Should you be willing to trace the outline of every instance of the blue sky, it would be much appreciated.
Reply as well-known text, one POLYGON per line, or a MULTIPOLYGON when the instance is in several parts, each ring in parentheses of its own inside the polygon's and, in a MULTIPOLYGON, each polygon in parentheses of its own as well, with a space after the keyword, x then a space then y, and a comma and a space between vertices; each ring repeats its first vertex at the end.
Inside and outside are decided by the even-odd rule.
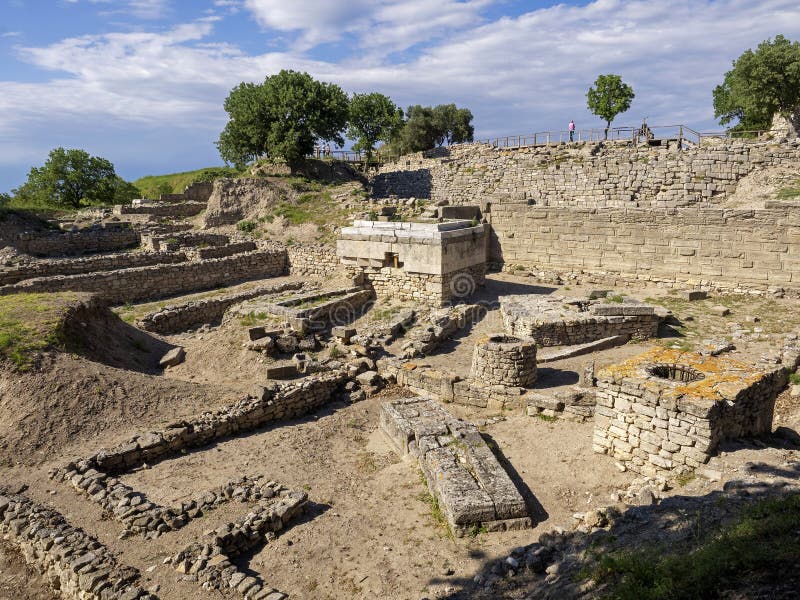
POLYGON ((800 40, 800 4, 795 0, 598 0, 590 2, 491 0, 0 0, 0 192, 22 184, 31 166, 42 164, 53 146, 76 147, 110 159, 124 178, 221 164, 214 143, 227 118, 221 104, 230 89, 242 81, 257 81, 284 68, 307 71, 317 78, 339 84, 348 92, 380 91, 402 106, 453 102, 473 110, 477 138, 563 128, 571 118, 581 127, 599 127, 603 124, 585 108, 585 92, 599 73, 619 73, 637 92, 632 108, 617 120, 620 125, 639 123, 645 114, 651 124, 684 123, 700 130, 716 130, 710 93, 741 52, 778 33, 800 40))

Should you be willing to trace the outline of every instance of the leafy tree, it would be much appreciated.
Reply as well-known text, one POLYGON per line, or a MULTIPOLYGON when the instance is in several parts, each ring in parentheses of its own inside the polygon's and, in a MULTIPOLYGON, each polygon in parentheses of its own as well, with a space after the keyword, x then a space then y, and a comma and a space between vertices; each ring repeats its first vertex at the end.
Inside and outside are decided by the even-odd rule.
POLYGON ((635 96, 632 87, 622 81, 620 75, 607 74, 598 76, 593 87, 590 87, 587 93, 587 106, 591 112, 606 121, 605 135, 606 139, 612 122, 616 116, 628 110, 635 96))
POLYGON ((142 198, 144 194, 135 185, 119 177, 116 177, 113 204, 129 204, 133 199, 142 198))
POLYGON ((1 210, 9 205, 12 199, 10 194, 6 193, 0 193, 0 210, 1 210))
POLYGON ((471 122, 473 118, 471 111, 465 108, 460 109, 454 104, 444 104, 433 107, 433 118, 438 134, 437 141, 437 145, 441 146, 445 144, 449 145, 453 143, 473 142, 474 128, 471 122))
POLYGON ((458 109, 455 104, 447 104, 434 107, 424 107, 420 105, 411 105, 407 111, 407 119, 405 125, 393 141, 393 147, 399 154, 427 150, 444 144, 472 141, 474 129, 471 123, 473 117, 471 112, 467 109, 458 109))
POLYGON ((716 116, 722 126, 738 119, 735 129, 743 130, 754 129, 768 129, 775 114, 779 112, 787 116, 800 109, 800 43, 791 41, 779 34, 773 41, 767 40, 759 44, 755 52, 749 49, 733 62, 733 68, 725 74, 723 83, 713 90, 713 103, 716 116))
POLYGON ((20 187, 12 191, 15 197, 15 202, 21 206, 52 206, 78 209, 81 205, 110 204, 121 198, 129 198, 135 189, 137 195, 139 191, 117 176, 112 163, 104 158, 92 156, 80 149, 65 149, 60 147, 51 151, 45 164, 39 168, 33 167, 29 172, 27 181, 20 187))
POLYGON ((375 144, 379 141, 389 142, 392 138, 403 125, 403 111, 399 108, 385 95, 377 93, 369 94, 355 94, 350 101, 349 110, 349 122, 348 137, 357 141, 353 148, 357 151, 366 151, 367 163, 369 163, 375 148, 375 144))
POLYGON ((340 145, 345 142, 341 134, 346 127, 348 114, 348 97, 338 85, 315 81, 310 75, 289 70, 282 70, 276 75, 268 76, 262 84, 242 83, 231 91, 225 102, 224 107, 230 118, 217 143, 218 148, 223 159, 239 168, 261 156, 285 159, 291 165, 312 152, 316 140, 333 141, 340 145))

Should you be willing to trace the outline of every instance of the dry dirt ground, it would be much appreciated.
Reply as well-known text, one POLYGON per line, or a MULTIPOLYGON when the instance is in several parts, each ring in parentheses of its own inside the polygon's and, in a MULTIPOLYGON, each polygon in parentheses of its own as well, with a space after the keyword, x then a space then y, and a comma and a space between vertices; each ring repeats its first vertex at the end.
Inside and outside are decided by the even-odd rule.
MULTIPOLYGON (((416 466, 398 457, 377 427, 380 401, 407 393, 391 387, 378 396, 353 405, 333 403, 304 418, 278 424, 173 458, 123 476, 124 480, 156 501, 170 504, 244 475, 262 475, 310 494, 308 514, 241 564, 294 598, 342 600, 356 598, 418 599, 442 597, 459 589, 490 560, 508 555, 511 548, 536 541, 540 531, 571 524, 572 514, 608 504, 612 492, 628 487, 635 475, 620 472, 611 459, 591 452, 592 423, 548 422, 508 411, 503 420, 483 426, 528 502, 536 525, 533 530, 487 534, 455 539, 435 520, 416 466)), ((61 484, 55 484, 45 476, 50 467, 172 420, 231 402, 238 392, 264 379, 262 357, 242 348, 247 326, 234 319, 222 326, 173 336, 153 337, 151 352, 136 350, 135 332, 101 322, 91 334, 96 343, 81 355, 52 355, 35 373, 4 375, 0 389, 4 442, 15 450, 4 455, 3 480, 29 485, 28 495, 61 511, 73 524, 83 527, 118 554, 120 561, 138 568, 146 586, 159 585, 158 597, 169 600, 220 598, 181 577, 162 560, 200 537, 205 532, 246 513, 246 507, 232 502, 156 540, 119 539, 120 524, 103 518, 98 507, 61 484), (180 344, 187 349, 186 363, 161 375, 148 367, 157 349, 180 344)), ((680 319, 693 318, 669 329, 658 343, 674 344, 745 330, 737 342, 741 352, 756 357, 774 347, 784 332, 797 330, 797 300, 717 299, 688 304, 659 288, 616 290, 642 298, 658 296, 680 319), (714 317, 709 308, 722 300, 736 306, 728 317, 714 317)), ((30 574, 18 556, 0 544, 0 597, 48 599, 46 586, 30 574)), ((471 362, 471 337, 498 327, 497 315, 490 312, 487 318, 425 360, 463 372, 471 362)), ((711 463, 730 478, 748 461, 784 462, 792 451, 774 447, 743 446, 722 451, 711 463)), ((503 294, 538 289, 541 293, 584 294, 591 286, 549 286, 511 275, 493 275, 481 296, 488 301, 503 294)), ((647 345, 632 345, 547 365, 541 382, 561 385, 563 373, 579 373, 585 361, 612 362, 641 351, 647 345)), ((778 401, 776 425, 800 429, 800 405, 786 391, 778 401)), ((701 495, 724 484, 698 477, 673 492, 701 495)), ((447 405, 456 415, 481 422, 492 414, 483 410, 447 405)))

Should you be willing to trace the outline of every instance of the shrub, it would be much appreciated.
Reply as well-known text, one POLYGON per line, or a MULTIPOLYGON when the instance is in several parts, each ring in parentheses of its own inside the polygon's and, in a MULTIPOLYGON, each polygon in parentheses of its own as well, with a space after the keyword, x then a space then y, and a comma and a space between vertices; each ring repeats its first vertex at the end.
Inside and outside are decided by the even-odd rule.
POLYGON ((252 221, 248 220, 242 220, 237 223, 237 230, 242 232, 249 233, 255 231, 256 227, 256 223, 252 221))

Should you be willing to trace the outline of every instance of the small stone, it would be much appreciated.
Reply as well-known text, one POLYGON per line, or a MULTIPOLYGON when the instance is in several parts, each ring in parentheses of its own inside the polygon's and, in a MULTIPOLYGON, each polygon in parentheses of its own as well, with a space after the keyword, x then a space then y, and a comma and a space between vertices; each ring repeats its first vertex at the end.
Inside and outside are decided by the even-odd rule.
POLYGON ((710 312, 718 316, 726 316, 730 314, 730 310, 728 307, 721 305, 716 305, 710 308, 710 312))

